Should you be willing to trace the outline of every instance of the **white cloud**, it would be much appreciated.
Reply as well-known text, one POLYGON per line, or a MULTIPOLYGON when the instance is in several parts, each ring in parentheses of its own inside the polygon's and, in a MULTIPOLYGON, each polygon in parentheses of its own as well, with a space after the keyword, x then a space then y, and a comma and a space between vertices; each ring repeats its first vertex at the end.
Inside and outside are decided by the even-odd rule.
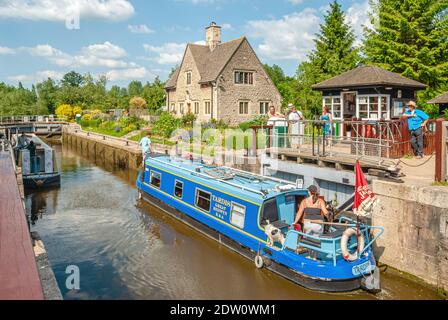
POLYGON ((111 70, 105 73, 106 78, 111 81, 131 80, 134 79, 152 78, 155 76, 144 67, 136 67, 134 68, 125 69, 117 70, 111 70))
POLYGON ((84 55, 100 57, 107 58, 111 58, 115 59, 124 57, 127 55, 126 51, 122 48, 111 43, 107 41, 102 44, 95 44, 85 47, 81 48, 81 53, 84 55))
POLYGON ((15 52, 15 50, 7 47, 4 47, 0 46, 0 55, 14 54, 15 52))
POLYGON ((123 20, 128 18, 133 15, 135 11, 133 5, 127 0, 5 0, 0 2, 0 18, 13 18, 31 20, 62 21, 79 14, 80 19, 85 18, 101 19, 115 21, 123 20))
POLYGON ((302 3, 304 1, 302 0, 286 0, 293 5, 297 5, 302 3))
POLYGON ((368 0, 364 0, 363 2, 359 3, 355 3, 347 10, 346 17, 346 22, 350 24, 353 28, 357 41, 356 41, 359 46, 363 37, 363 30, 365 26, 369 28, 372 27, 369 17, 370 6, 368 0))
POLYGON ((7 77, 11 81, 18 81, 26 83, 32 83, 42 81, 51 78, 55 80, 59 80, 63 78, 64 72, 62 72, 51 70, 46 70, 42 71, 39 71, 34 74, 26 75, 24 74, 7 77))
POLYGON ((320 19, 315 9, 308 8, 300 12, 296 12, 277 20, 273 19, 269 20, 259 20, 249 21, 246 26, 247 34, 251 37, 261 39, 262 43, 258 46, 258 50, 261 55, 268 58, 276 60, 303 60, 309 52, 313 49, 315 34, 319 27, 320 19))
POLYGON ((222 29, 225 30, 232 30, 234 29, 232 25, 228 23, 224 23, 223 25, 222 23, 222 29))
POLYGON ((34 47, 21 47, 19 50, 35 56, 43 57, 55 65, 67 67, 78 67, 82 66, 116 68, 124 68, 135 67, 135 63, 130 63, 119 59, 128 55, 124 49, 109 42, 106 42, 102 44, 95 44, 81 48, 79 55, 71 55, 53 47, 47 44, 42 45, 38 45, 34 47))
POLYGON ((186 47, 186 43, 166 43, 161 46, 155 46, 148 44, 144 44, 143 46, 146 51, 150 53, 155 53, 157 56, 149 59, 163 65, 174 65, 181 62, 186 47))
POLYGON ((154 33, 154 30, 150 29, 147 25, 143 24, 141 25, 128 25, 128 29, 131 33, 144 34, 149 34, 154 33))

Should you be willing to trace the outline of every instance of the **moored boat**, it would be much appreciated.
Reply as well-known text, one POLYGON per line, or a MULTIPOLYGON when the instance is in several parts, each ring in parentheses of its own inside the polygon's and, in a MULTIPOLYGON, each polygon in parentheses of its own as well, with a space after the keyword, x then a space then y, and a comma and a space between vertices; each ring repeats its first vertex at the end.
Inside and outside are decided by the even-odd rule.
MULTIPOLYGON (((137 179, 136 183, 140 195, 169 214, 253 261, 258 268, 266 268, 308 289, 330 292, 342 292, 355 290, 361 288, 374 292, 379 290, 379 273, 372 249, 372 244, 383 233, 383 228, 368 225, 343 214, 331 222, 320 222, 325 226, 323 234, 310 234, 295 230, 293 226, 295 215, 301 203, 308 195, 308 190, 288 182, 225 167, 211 166, 191 160, 163 156, 146 159, 144 170, 137 179), (375 228, 380 232, 373 236, 375 228)), ((316 219, 312 212, 304 219, 316 219)))
POLYGON ((18 163, 22 168, 22 172, 24 187, 28 189, 32 189, 56 187, 60 187, 61 176, 56 161, 54 150, 41 139, 34 134, 30 137, 29 142, 33 142, 36 147, 35 150, 35 156, 31 157, 30 152, 27 148, 23 148, 17 151, 18 159, 17 158, 18 163))

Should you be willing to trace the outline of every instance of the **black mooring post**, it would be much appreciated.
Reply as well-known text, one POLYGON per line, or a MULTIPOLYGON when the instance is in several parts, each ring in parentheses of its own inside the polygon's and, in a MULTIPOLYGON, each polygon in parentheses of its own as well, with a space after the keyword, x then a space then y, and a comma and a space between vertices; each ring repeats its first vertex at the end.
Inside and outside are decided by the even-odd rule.
POLYGON ((326 126, 325 122, 324 125, 322 128, 322 132, 323 140, 322 138, 323 146, 323 151, 322 156, 325 156, 325 152, 326 138, 326 131, 324 127, 324 126, 327 127, 326 126))
POLYGON ((312 126, 312 155, 315 156, 315 140, 314 142, 315 136, 315 123, 313 123, 312 126))

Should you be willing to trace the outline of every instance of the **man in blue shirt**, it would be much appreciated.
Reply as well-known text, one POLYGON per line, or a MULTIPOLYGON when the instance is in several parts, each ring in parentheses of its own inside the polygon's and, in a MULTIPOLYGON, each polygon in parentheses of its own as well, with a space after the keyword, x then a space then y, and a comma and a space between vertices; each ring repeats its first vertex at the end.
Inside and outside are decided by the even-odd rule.
POLYGON ((426 113, 421 110, 416 109, 416 104, 414 101, 410 101, 407 105, 408 109, 403 114, 405 118, 407 118, 408 123, 408 127, 411 137, 411 144, 415 154, 418 158, 423 158, 423 146, 424 130, 429 119, 429 117, 426 113))
POLYGON ((139 143, 142 149, 143 162, 143 166, 145 163, 146 157, 152 153, 151 142, 150 136, 150 132, 148 131, 146 136, 141 139, 139 143))

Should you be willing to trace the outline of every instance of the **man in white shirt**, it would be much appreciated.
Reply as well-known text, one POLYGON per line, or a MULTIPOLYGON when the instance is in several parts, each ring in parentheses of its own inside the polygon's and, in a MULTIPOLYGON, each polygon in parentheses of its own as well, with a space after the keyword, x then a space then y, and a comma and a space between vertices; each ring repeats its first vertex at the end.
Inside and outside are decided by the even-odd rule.
POLYGON ((294 148, 298 148, 299 144, 303 144, 303 123, 299 122, 304 120, 303 114, 299 111, 297 109, 294 105, 290 104, 289 103, 288 109, 289 107, 290 111, 288 118, 289 122, 289 129, 291 137, 291 147, 294 148))
POLYGON ((143 165, 145 165, 145 163, 146 157, 151 155, 152 151, 151 145, 150 132, 148 131, 146 136, 144 137, 140 140, 139 144, 142 149, 143 165))

